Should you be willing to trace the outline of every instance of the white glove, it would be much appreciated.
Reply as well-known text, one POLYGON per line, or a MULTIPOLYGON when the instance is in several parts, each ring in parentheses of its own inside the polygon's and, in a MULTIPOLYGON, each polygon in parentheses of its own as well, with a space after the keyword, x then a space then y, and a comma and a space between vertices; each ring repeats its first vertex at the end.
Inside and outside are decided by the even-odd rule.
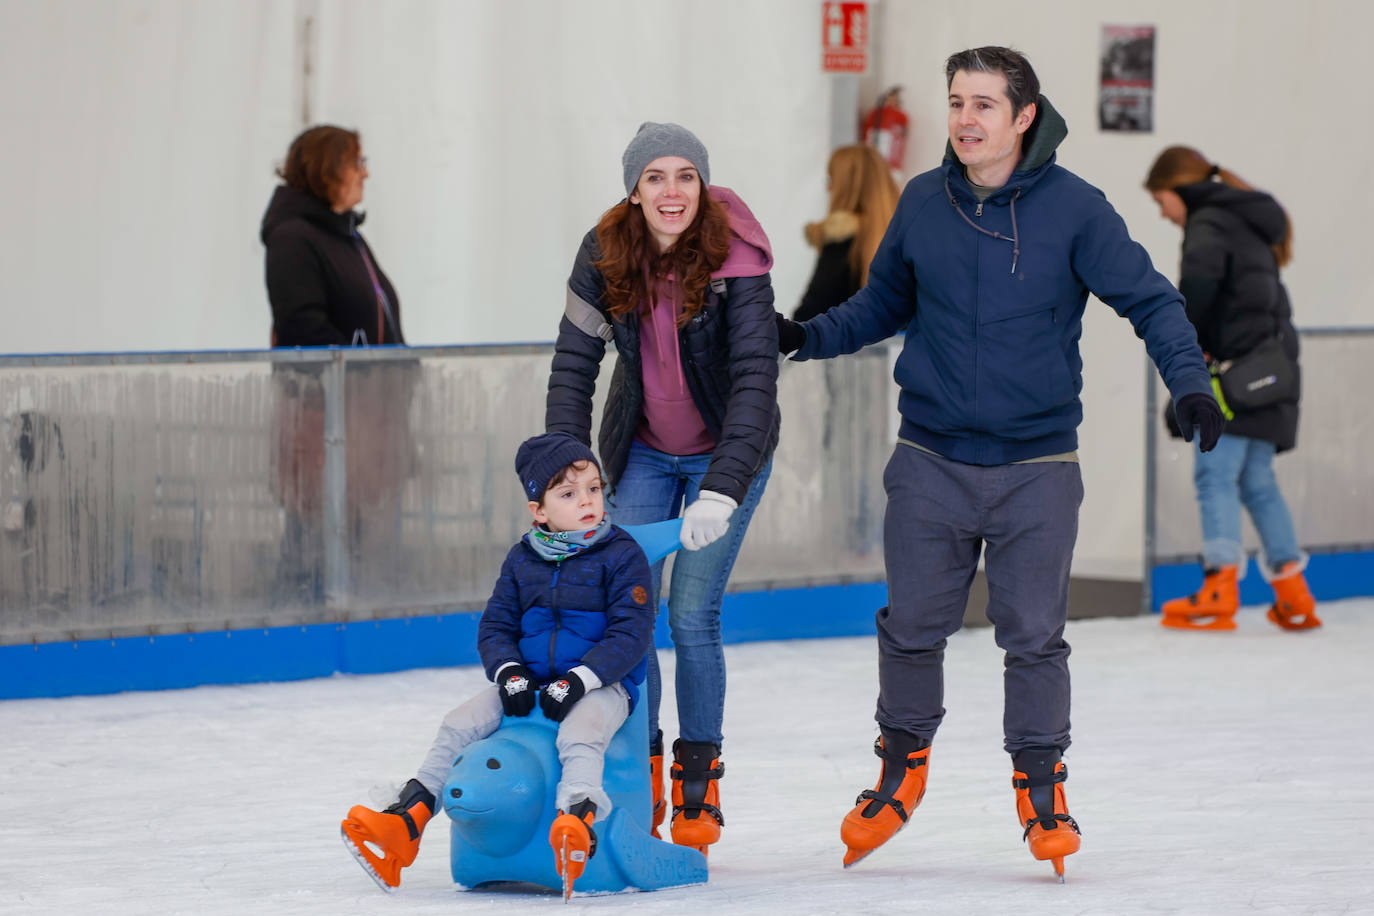
POLYGON ((684 549, 691 551, 705 547, 726 533, 731 515, 738 505, 735 500, 723 494, 703 489, 696 500, 683 511, 680 539, 684 549))

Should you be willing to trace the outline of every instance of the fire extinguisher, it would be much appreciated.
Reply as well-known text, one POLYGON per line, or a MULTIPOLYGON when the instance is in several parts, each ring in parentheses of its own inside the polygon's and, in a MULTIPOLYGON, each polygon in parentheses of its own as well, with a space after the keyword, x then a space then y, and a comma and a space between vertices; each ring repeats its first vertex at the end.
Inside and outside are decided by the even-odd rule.
POLYGON ((909 119, 900 106, 900 86, 894 86, 880 96, 875 107, 865 118, 862 125, 862 135, 865 143, 875 148, 892 169, 900 171, 903 164, 909 119))

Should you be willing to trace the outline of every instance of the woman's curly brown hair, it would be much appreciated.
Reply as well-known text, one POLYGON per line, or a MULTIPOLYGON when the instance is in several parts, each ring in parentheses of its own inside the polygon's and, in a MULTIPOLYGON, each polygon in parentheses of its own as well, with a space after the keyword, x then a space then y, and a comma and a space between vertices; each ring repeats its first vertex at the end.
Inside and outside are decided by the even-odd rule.
POLYGON ((731 234, 724 206, 710 198, 708 189, 703 186, 697 216, 666 252, 659 252, 650 234, 641 206, 624 200, 604 214, 596 228, 601 257, 594 264, 605 280, 603 298, 613 319, 634 311, 642 301, 653 305, 653 279, 673 277, 683 309, 677 325, 682 328, 703 307, 706 289, 712 274, 725 262, 729 247, 731 234))

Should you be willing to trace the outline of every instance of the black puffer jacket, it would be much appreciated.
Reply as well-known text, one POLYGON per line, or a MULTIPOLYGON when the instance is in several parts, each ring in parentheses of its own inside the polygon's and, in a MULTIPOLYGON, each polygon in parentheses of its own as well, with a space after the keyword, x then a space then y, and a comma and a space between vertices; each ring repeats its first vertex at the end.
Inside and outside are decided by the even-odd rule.
MULTIPOLYGON (((754 275, 730 277, 708 289, 703 309, 677 334, 684 375, 693 401, 716 444, 700 488, 720 492, 741 504, 754 477, 771 456, 779 438, 780 418, 777 403, 777 335, 770 275, 765 271, 754 275)), ((569 295, 593 306, 610 325, 617 352, 617 362, 605 404, 598 440, 599 455, 612 487, 623 472, 643 413, 644 394, 640 348, 640 317, 636 311, 612 321, 602 300, 604 281, 594 263, 600 256, 594 228, 584 237, 569 279, 569 295)), ((590 445, 592 399, 607 341, 584 332, 565 315, 560 324, 546 402, 546 430, 569 433, 590 445)), ((732 227, 738 210, 731 206, 732 227)), ((726 189, 710 188, 714 197, 726 189)))
MULTIPOLYGON (((1282 336, 1286 351, 1296 366, 1299 347, 1298 336, 1292 324, 1290 301, 1281 280, 1273 246, 1282 240, 1288 221, 1280 205, 1268 194, 1209 181, 1175 188, 1189 213, 1184 230, 1179 288, 1186 300, 1186 313, 1196 329, 1200 346, 1215 361, 1240 357, 1277 333, 1282 336)), ((1252 411, 1239 411, 1226 427, 1226 433, 1273 442, 1280 452, 1295 447, 1299 415, 1297 399, 1252 411)))
POLYGON ((351 211, 339 215, 315 196, 283 185, 276 188, 262 220, 260 236, 266 248, 266 283, 273 316, 274 345, 283 347, 405 343, 400 324, 400 306, 394 287, 367 248, 392 314, 389 319, 379 302, 371 276, 358 245, 367 247, 356 227, 362 223, 362 216, 351 211))

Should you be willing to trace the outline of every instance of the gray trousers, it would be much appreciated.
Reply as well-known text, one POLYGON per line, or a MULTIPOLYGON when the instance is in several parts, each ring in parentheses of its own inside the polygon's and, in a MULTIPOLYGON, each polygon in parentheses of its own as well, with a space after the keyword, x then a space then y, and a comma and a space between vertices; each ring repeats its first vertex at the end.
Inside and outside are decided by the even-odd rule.
POLYGON ((957 463, 899 443, 885 469, 884 482, 888 497, 884 533, 889 605, 877 613, 880 691, 876 718, 880 725, 932 739, 944 715, 942 663, 948 637, 960 629, 980 553, 986 550, 985 571, 989 594, 987 616, 995 628, 995 641, 1004 651, 1004 747, 1010 754, 1031 746, 1069 747, 1070 686, 1067 659, 1070 649, 1064 639, 1070 566, 1083 490, 1079 466, 1072 462, 1051 462, 984 467, 957 463))
MULTIPOLYGON (((562 773, 556 792, 556 806, 566 812, 573 803, 589 798, 597 805, 597 820, 603 820, 611 808, 611 800, 602 787, 605 750, 629 714, 629 695, 620 683, 593 689, 576 703, 559 725, 556 742, 562 773)), ((416 777, 442 804, 441 793, 455 759, 465 747, 494 733, 502 722, 502 709, 498 687, 492 685, 449 712, 444 719, 435 740, 416 777)))

